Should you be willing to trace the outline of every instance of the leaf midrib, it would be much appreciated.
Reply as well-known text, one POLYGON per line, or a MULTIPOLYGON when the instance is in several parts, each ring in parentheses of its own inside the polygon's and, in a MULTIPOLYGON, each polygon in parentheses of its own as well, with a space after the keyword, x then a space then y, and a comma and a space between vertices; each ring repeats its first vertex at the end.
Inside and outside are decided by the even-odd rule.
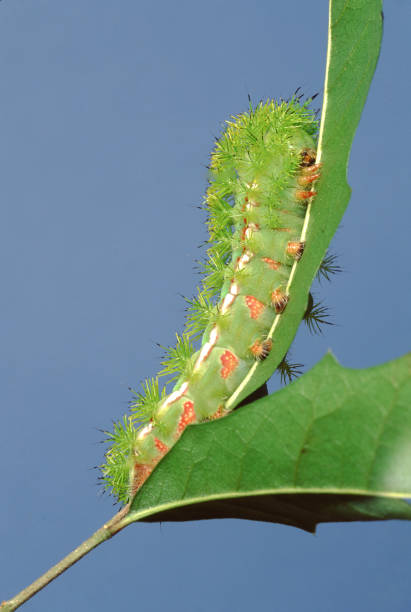
POLYGON ((394 491, 368 490, 356 488, 305 487, 299 488, 289 488, 262 489, 258 489, 251 491, 241 491, 225 493, 218 493, 201 497, 186 497, 175 502, 165 504, 161 504, 136 512, 130 512, 124 521, 128 524, 154 514, 158 514, 165 511, 194 504, 215 501, 248 497, 287 494, 292 495, 315 494, 328 494, 342 496, 348 495, 397 499, 411 498, 411 489, 409 492, 405 491, 400 492, 394 491))

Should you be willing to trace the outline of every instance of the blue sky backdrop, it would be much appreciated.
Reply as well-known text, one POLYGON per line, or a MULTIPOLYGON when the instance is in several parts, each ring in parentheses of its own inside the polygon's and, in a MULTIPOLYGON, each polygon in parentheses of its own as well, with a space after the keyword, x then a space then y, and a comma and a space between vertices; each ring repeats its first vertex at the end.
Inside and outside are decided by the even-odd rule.
MULTIPOLYGON (((209 153, 225 119, 247 108, 248 100, 287 97, 300 85, 307 95, 322 91, 327 37, 327 2, 256 0, 207 1, 3 0, 0 4, 0 157, 2 202, 0 234, 1 286, 1 410, 0 601, 13 595, 88 536, 115 512, 110 497, 99 495, 94 467, 103 461, 100 428, 107 428, 126 411, 130 387, 158 371, 161 352, 155 343, 170 344, 183 325, 184 305, 181 295, 193 295, 198 278, 194 262, 202 253, 197 246, 206 238, 204 215, 198 208, 206 188, 209 153)), ((313 536, 289 527, 235 520, 172 524, 135 524, 95 551, 26 605, 26 610, 72 612, 125 610, 203 612, 264 610, 321 612, 372 611, 409 612, 411 604, 410 563, 411 524, 398 522, 325 525, 313 536)), ((335 326, 314 337, 301 328, 291 354, 309 370, 330 347, 343 365, 357 368, 375 365, 402 355, 410 349, 409 317, 410 137, 410 1, 392 0, 386 3, 382 53, 352 151, 348 175, 354 193, 333 245, 344 272, 314 292, 330 306, 335 326)), ((276 377, 270 389, 280 386, 276 377)))

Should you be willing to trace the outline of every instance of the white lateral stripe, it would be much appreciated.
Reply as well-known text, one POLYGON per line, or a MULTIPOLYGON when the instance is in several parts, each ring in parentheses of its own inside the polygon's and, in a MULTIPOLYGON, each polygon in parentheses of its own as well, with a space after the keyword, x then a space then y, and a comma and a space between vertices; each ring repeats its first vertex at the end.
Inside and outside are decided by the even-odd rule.
POLYGON ((234 281, 233 280, 230 286, 230 290, 229 293, 234 296, 240 295, 239 294, 239 288, 236 282, 234 281))
POLYGON ((248 201, 246 204, 246 210, 249 210, 254 207, 258 207, 259 205, 259 203, 254 201, 248 201))
POLYGON ((235 301, 236 295, 232 295, 231 290, 224 298, 220 311, 224 315, 228 310, 234 301, 235 301))
POLYGON ((196 362, 194 366, 194 371, 200 368, 202 364, 207 358, 218 339, 218 333, 217 326, 214 326, 210 333, 209 341, 204 344, 201 350, 196 362))
POLYGON ((236 269, 240 271, 248 264, 251 259, 252 259, 253 255, 250 251, 246 251, 239 259, 237 263, 236 269))
POLYGON ((154 424, 150 423, 144 427, 140 432, 138 435, 138 439, 141 440, 147 436, 152 430, 153 429, 153 425, 154 424))
POLYGON ((170 405, 182 397, 188 389, 189 384, 187 381, 182 384, 180 388, 170 394, 166 399, 159 409, 159 412, 161 412, 165 409, 170 405))

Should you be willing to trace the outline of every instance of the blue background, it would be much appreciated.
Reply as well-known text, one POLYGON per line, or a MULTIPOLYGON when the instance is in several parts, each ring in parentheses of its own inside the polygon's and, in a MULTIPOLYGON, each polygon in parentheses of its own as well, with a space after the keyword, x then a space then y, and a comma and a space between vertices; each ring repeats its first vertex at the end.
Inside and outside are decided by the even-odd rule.
MULTIPOLYGON (((201 254, 197 247, 206 237, 203 213, 196 208, 205 192, 209 154, 224 119, 247 108, 247 93, 255 100, 289 96, 299 85, 307 95, 322 91, 327 37, 327 2, 256 0, 199 1, 4 0, 0 4, 1 323, 1 418, 0 601, 13 595, 88 536, 114 513, 111 497, 99 495, 94 467, 103 461, 102 428, 107 428, 127 410, 129 388, 158 371, 161 352, 155 343, 170 344, 183 324, 184 304, 180 294, 192 295, 199 278, 192 264, 201 254)), ((95 551, 28 603, 25 609, 33 611, 111 610, 246 611, 252 609, 325 612, 411 610, 411 524, 398 522, 322 525, 315 536, 288 527, 232 520, 172 524, 134 524, 95 551)), ((410 101, 410 3, 406 0, 390 0, 385 7, 385 30, 381 57, 354 143, 348 175, 354 194, 332 247, 345 271, 315 291, 330 307, 336 325, 315 338, 301 328, 291 354, 310 369, 330 347, 344 366, 367 367, 398 357, 409 350, 410 101)))

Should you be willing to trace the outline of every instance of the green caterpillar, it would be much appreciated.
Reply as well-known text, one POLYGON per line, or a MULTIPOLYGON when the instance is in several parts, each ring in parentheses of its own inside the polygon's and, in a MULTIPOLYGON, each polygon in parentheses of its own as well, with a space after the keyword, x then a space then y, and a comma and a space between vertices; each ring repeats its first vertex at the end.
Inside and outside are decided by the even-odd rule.
POLYGON ((160 392, 158 377, 145 381, 131 405, 131 414, 123 418, 108 435, 111 446, 106 453, 106 462, 101 468, 104 485, 123 503, 131 500, 161 459, 175 443, 189 424, 222 417, 234 408, 239 389, 250 370, 267 357, 275 340, 275 330, 279 317, 287 317, 288 290, 295 267, 303 254, 307 204, 316 195, 311 186, 320 176, 320 164, 316 163, 316 138, 318 123, 314 112, 295 95, 290 101, 260 103, 229 121, 211 156, 210 181, 205 200, 208 212, 209 244, 205 275, 197 297, 188 301, 188 314, 185 331, 177 339, 176 346, 169 349, 160 375, 172 375, 177 380, 171 393, 167 395, 164 387, 160 392), (202 335, 201 347, 196 352, 192 343, 202 335))

